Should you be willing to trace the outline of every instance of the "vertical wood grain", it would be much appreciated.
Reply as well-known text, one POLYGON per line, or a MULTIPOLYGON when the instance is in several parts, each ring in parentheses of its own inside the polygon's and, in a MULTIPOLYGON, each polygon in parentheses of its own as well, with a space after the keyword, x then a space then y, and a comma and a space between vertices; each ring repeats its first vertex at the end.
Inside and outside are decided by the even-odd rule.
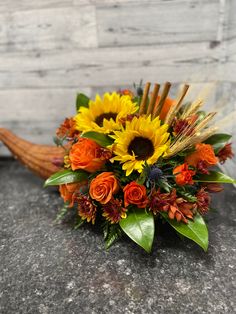
MULTIPOLYGON (((220 97, 224 96, 228 100, 222 104, 222 115, 235 111, 236 89, 236 0, 177 0, 173 1, 155 0, 41 0, 37 1, 23 0, 0 0, 0 125, 9 128, 32 141, 50 143, 54 130, 63 118, 74 112, 74 99, 77 91, 83 91, 92 97, 97 93, 102 93, 107 90, 113 91, 126 86, 130 87, 141 79, 161 83, 167 80, 173 82, 172 96, 175 95, 177 83, 189 82, 199 89, 205 82, 218 81, 218 86, 208 103, 207 108, 215 104, 220 97)), ((235 165, 232 161, 226 170, 231 171, 235 165)), ((0 155, 8 153, 0 145, 0 155)), ((236 129, 231 127, 236 139, 236 129)))

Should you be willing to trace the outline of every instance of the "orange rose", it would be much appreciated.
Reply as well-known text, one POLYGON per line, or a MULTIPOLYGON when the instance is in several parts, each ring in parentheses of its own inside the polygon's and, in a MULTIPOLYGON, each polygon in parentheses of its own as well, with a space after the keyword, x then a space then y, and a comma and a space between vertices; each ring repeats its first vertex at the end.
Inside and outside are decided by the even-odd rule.
POLYGON ((187 163, 185 163, 181 165, 174 168, 173 173, 175 176, 176 183, 179 185, 192 184, 194 183, 192 179, 192 177, 195 173, 195 171, 191 170, 188 169, 188 167, 187 163))
POLYGON ((126 208, 129 204, 133 204, 137 205, 137 207, 141 208, 145 208, 147 205, 149 201, 146 194, 146 190, 145 186, 137 184, 135 181, 133 181, 124 187, 123 192, 124 190, 124 204, 126 208))
POLYGON ((114 194, 118 192, 119 188, 118 182, 113 173, 111 172, 103 172, 96 177, 91 181, 90 186, 89 192, 91 197, 102 204, 107 204, 111 199, 113 195, 114 194))
POLYGON ((101 148, 98 144, 90 139, 84 138, 79 138, 77 143, 74 144, 71 149, 69 153, 69 158, 72 170, 83 169, 89 172, 94 172, 98 170, 103 166, 105 161, 103 161, 105 160, 100 158, 101 154, 100 152, 101 148))
POLYGON ((215 165, 218 161, 217 157, 215 155, 213 148, 210 144, 206 144, 200 143, 198 145, 197 143, 195 147, 196 149, 197 150, 185 158, 185 161, 190 165, 197 167, 198 162, 201 161, 205 161, 208 167, 211 166, 215 165))
POLYGON ((69 202, 69 205, 67 206, 72 207, 74 204, 75 197, 74 199, 75 192, 79 191, 81 187, 87 184, 87 182, 86 181, 82 181, 84 182, 74 183, 63 184, 59 186, 59 190, 60 194, 64 201, 65 202, 69 202))

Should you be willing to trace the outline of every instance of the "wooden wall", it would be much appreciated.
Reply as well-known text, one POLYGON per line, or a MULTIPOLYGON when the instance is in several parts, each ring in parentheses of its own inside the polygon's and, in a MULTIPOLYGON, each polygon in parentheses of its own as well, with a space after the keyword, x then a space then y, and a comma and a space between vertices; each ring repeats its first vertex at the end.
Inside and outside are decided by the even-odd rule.
MULTIPOLYGON (((117 89, 124 86, 130 86, 141 79, 156 82, 170 81, 176 84, 186 81, 199 88, 206 82, 218 81, 216 89, 208 103, 213 104, 223 96, 224 101, 218 104, 223 111, 223 116, 236 109, 236 0, 230 0, 112 0, 0 0, 0 126, 9 128, 24 137, 38 143, 50 143, 54 130, 64 117, 74 114, 74 103, 76 91, 82 91, 93 97, 98 92, 117 89)), ((7 151, 0 145, 0 155, 7 155, 7 151)), ((230 162, 229 170, 234 169, 234 164, 230 162)), ((228 130, 232 131, 233 127, 227 124, 228 130)))

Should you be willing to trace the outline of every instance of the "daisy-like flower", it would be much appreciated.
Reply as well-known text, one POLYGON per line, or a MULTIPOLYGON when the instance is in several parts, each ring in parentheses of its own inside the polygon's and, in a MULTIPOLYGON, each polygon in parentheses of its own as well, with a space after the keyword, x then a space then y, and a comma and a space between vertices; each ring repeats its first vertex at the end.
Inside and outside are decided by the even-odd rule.
POLYGON ((82 219, 87 221, 88 222, 92 222, 93 225, 95 222, 97 208, 96 207, 93 203, 91 199, 87 196, 83 195, 80 195, 79 199, 78 197, 78 214, 82 219))
POLYGON ((123 164, 122 169, 126 172, 126 176, 128 176, 135 170, 141 173, 145 164, 151 165, 155 163, 167 150, 169 146, 170 142, 168 141, 169 135, 168 131, 168 126, 166 123, 161 126, 161 122, 158 116, 152 121, 150 116, 146 117, 144 116, 136 117, 136 116, 130 121, 126 121, 125 125, 121 131, 114 131, 114 135, 110 136, 114 139, 113 152, 116 156, 111 159, 111 161, 118 161, 123 164))
POLYGON ((126 212, 127 210, 126 208, 122 206, 122 201, 118 199, 114 199, 114 198, 110 200, 110 202, 104 205, 103 204, 102 210, 103 208, 103 215, 106 219, 107 220, 111 222, 112 224, 117 223, 123 218, 126 218, 127 216, 126 212))
POLYGON ((84 107, 80 107, 78 114, 75 116, 76 124, 76 129, 80 131, 96 131, 96 132, 109 134, 115 130, 119 130, 122 126, 122 122, 127 116, 136 112, 138 108, 136 103, 133 103, 129 95, 121 95, 115 92, 111 93, 113 94, 105 93, 102 100, 99 95, 96 95, 95 101, 90 100, 88 108, 84 107))

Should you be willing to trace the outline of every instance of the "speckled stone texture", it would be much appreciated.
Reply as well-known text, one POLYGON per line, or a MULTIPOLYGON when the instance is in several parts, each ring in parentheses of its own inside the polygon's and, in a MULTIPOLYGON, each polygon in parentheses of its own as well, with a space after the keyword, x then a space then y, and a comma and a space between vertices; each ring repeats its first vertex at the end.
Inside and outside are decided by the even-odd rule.
POLYGON ((182 313, 233 313, 236 307, 235 300, 235 213, 236 191, 232 186, 226 186, 224 193, 216 195, 213 205, 218 211, 213 212, 208 216, 210 235, 210 245, 208 253, 204 253, 200 248, 190 241, 182 241, 169 229, 160 231, 154 245, 152 254, 148 255, 137 246, 126 238, 114 245, 109 251, 105 251, 101 234, 88 227, 83 227, 79 230, 72 230, 70 222, 59 225, 52 225, 55 216, 62 203, 57 192, 52 189, 42 189, 43 181, 37 178, 15 161, 11 160, 0 160, 0 206, 1 210, 0 231, 0 313, 39 313, 44 314, 77 313, 81 314, 110 313, 182 313))

